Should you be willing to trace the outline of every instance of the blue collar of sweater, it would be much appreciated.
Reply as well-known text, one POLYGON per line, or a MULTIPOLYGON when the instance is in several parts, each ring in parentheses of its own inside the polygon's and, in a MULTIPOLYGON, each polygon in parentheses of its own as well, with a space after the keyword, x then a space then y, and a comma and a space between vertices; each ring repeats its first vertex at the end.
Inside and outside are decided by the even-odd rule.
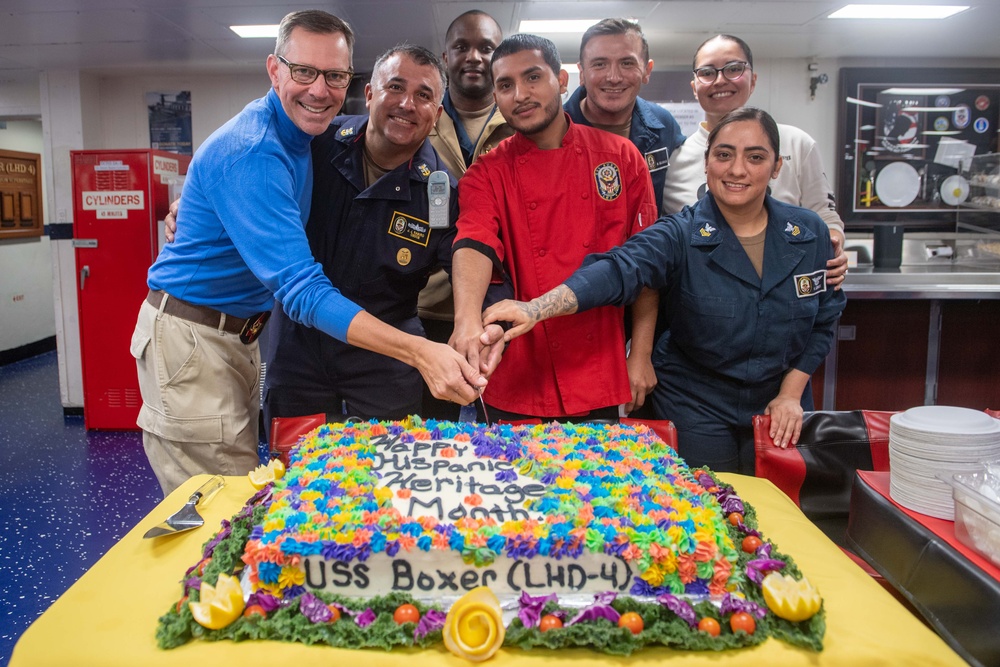
POLYGON ((273 113, 277 135, 284 146, 302 151, 308 151, 313 136, 301 130, 292 120, 285 111, 275 89, 272 87, 266 96, 267 102, 273 113))

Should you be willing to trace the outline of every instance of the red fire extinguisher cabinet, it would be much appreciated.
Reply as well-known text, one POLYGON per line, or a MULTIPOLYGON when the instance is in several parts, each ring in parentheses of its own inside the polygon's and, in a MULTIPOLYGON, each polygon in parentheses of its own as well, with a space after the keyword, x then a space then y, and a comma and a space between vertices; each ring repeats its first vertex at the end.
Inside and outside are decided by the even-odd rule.
POLYGON ((124 149, 100 151, 72 151, 74 219, 74 233, 84 398, 84 416, 86 429, 137 429, 135 422, 141 405, 135 361, 128 350, 140 305, 147 292, 146 278, 148 269, 159 252, 161 227, 173 195, 179 191, 178 184, 185 173, 191 157, 146 149, 124 149))

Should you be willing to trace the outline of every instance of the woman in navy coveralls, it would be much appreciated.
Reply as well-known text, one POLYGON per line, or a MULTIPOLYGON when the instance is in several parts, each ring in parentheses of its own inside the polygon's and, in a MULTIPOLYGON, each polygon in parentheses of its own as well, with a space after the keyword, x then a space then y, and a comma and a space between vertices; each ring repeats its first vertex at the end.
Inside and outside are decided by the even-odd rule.
POLYGON ((710 134, 706 159, 706 174, 711 194, 606 253, 591 255, 566 282, 531 302, 503 301, 485 311, 484 322, 509 321, 515 325, 505 334, 509 341, 531 329, 538 321, 607 304, 630 304, 645 285, 659 290, 670 328, 657 343, 653 358, 658 380, 652 399, 658 416, 672 420, 678 429, 679 452, 692 467, 706 465, 715 470, 754 474, 752 414, 771 414, 771 435, 779 446, 795 445, 801 428, 803 411, 813 409, 807 381, 830 350, 836 322, 845 304, 844 292, 826 288, 825 266, 832 252, 828 228, 813 211, 775 201, 767 193, 768 182, 781 170, 778 128, 768 113, 748 106, 728 113, 710 134))

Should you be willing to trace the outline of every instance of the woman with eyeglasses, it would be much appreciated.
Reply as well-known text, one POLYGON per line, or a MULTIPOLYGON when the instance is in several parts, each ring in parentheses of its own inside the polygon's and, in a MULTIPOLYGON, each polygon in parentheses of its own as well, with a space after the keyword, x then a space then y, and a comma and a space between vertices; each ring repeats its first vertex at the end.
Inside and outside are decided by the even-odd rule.
POLYGON ((485 310, 484 323, 507 321, 513 324, 504 337, 510 341, 544 320, 610 304, 621 306, 633 302, 644 286, 659 290, 670 330, 658 343, 654 361, 658 382, 651 395, 657 414, 668 415, 677 428, 679 452, 692 467, 707 465, 717 471, 754 474, 753 414, 770 414, 772 439, 780 447, 794 446, 800 434, 804 409, 811 409, 811 398, 804 391, 810 377, 831 348, 835 324, 845 304, 844 293, 827 287, 825 265, 832 252, 828 228, 813 211, 778 201, 767 194, 768 185, 783 169, 778 128, 767 112, 745 106, 724 116, 711 131, 702 161, 710 192, 694 205, 663 219, 609 252, 587 256, 582 266, 562 284, 530 302, 503 301, 485 310))
MULTIPOLYGON (((708 39, 697 49, 693 61, 692 89, 706 116, 698 129, 670 157, 664 190, 662 211, 667 214, 678 212, 685 206, 693 204, 705 195, 706 187, 703 158, 709 134, 725 114, 746 105, 754 89, 757 79, 750 47, 739 37, 722 34, 708 39)), ((834 257, 828 266, 828 284, 838 289, 847 272, 847 256, 843 253, 844 239, 844 225, 836 211, 834 194, 823 170, 822 162, 815 140, 799 128, 779 124, 781 139, 780 153, 785 162, 780 175, 770 184, 772 196, 781 201, 811 209, 828 225, 835 247, 834 257)))

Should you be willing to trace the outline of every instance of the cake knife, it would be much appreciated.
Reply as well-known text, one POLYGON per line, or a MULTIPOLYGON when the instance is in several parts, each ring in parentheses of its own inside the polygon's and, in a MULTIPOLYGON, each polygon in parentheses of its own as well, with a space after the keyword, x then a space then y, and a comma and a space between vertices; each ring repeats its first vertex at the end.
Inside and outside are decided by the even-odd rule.
POLYGON ((488 415, 485 403, 483 399, 482 391, 480 388, 478 399, 483 410, 484 420, 487 425, 490 425, 490 421, 488 415))

